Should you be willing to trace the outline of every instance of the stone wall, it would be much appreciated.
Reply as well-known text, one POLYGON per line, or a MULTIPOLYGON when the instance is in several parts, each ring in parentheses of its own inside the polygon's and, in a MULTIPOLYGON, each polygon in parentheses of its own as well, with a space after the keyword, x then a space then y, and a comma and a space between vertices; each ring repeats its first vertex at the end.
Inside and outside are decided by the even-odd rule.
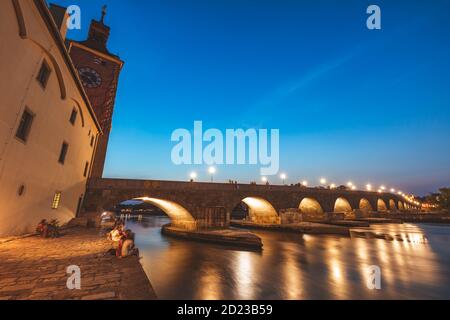
POLYGON ((196 207, 192 213, 197 222, 197 229, 214 228, 228 228, 230 219, 229 214, 224 207, 196 207))
POLYGON ((287 224, 298 223, 303 221, 303 216, 299 209, 297 208, 290 208, 286 209, 281 209, 279 213, 280 215, 280 223, 283 224, 287 224))

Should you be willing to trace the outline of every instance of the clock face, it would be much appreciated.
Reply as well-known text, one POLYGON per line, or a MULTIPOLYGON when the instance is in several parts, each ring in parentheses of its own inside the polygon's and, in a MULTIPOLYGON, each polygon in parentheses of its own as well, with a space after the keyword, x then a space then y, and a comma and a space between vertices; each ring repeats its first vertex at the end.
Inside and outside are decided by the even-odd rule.
POLYGON ((95 88, 100 86, 102 82, 102 79, 98 72, 88 67, 83 67, 78 70, 80 77, 81 80, 84 86, 88 88, 95 88))

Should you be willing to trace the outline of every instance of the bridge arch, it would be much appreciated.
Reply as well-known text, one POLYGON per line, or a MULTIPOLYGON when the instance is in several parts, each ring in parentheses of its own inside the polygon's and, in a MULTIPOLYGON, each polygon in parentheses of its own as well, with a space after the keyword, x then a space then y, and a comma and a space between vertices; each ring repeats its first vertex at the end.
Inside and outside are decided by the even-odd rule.
POLYGON ((389 209, 392 210, 397 210, 397 207, 394 200, 392 199, 390 199, 389 202, 389 209))
POLYGON ((359 209, 365 213, 370 213, 368 212, 373 211, 373 208, 368 199, 364 198, 361 198, 359 204, 359 209))
POLYGON ((349 213, 353 211, 353 210, 349 202, 346 198, 342 197, 338 197, 340 198, 337 198, 334 204, 334 212, 340 212, 349 213))
POLYGON ((189 211, 179 204, 173 201, 166 200, 158 198, 142 197, 140 198, 135 198, 132 200, 138 200, 150 203, 165 212, 169 217, 173 226, 191 230, 196 229, 197 225, 195 219, 189 211))
POLYGON ((404 210, 405 209, 403 203, 400 201, 398 201, 398 209, 400 210, 404 210))
POLYGON ((387 207, 385 201, 383 199, 379 198, 377 201, 377 211, 383 212, 387 211, 387 207))
POLYGON ((259 223, 276 223, 280 220, 277 212, 273 205, 268 201, 262 198, 250 196, 245 198, 241 200, 248 208, 248 214, 251 221, 259 223))
POLYGON ((322 207, 319 202, 315 199, 310 197, 306 197, 301 200, 301 201, 299 205, 299 209, 301 213, 303 213, 307 215, 317 216, 321 216, 325 213, 322 207))

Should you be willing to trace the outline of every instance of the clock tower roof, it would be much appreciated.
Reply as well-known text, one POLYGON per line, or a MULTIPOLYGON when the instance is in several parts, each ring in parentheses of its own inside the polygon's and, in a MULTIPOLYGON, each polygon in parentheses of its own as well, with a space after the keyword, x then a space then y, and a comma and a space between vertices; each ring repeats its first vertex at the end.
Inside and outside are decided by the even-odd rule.
POLYGON ((110 32, 110 27, 105 24, 104 21, 106 13, 106 6, 103 6, 102 11, 102 15, 100 21, 95 20, 91 20, 88 37, 87 40, 78 42, 85 46, 100 52, 111 56, 116 58, 120 58, 118 56, 111 53, 109 51, 107 48, 107 43, 109 38, 110 32))

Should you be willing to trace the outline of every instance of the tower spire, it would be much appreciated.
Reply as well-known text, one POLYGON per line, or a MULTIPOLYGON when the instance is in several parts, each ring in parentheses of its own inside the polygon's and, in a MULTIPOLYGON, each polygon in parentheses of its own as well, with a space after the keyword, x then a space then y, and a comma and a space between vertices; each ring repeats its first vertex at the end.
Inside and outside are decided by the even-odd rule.
POLYGON ((107 5, 103 5, 102 10, 102 12, 101 23, 104 24, 104 19, 107 12, 107 5))

